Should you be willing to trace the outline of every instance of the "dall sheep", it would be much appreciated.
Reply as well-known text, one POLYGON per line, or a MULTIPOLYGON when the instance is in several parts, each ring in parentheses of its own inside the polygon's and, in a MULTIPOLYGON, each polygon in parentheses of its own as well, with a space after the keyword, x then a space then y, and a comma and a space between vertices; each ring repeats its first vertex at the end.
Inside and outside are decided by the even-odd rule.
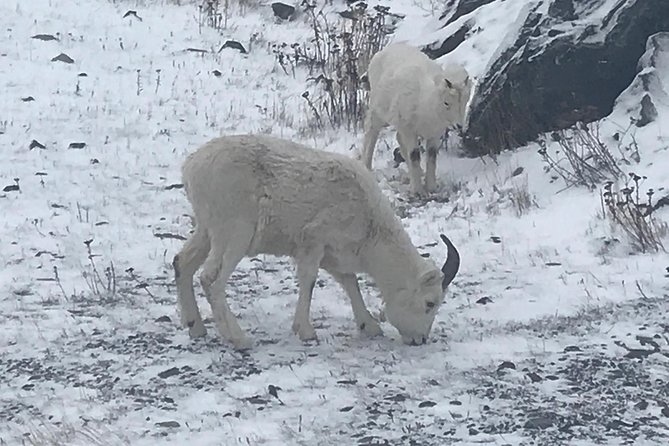
POLYGON ((411 190, 414 194, 423 195, 436 189, 436 158, 441 138, 448 129, 465 127, 466 110, 473 84, 465 68, 459 65, 450 65, 444 69, 416 48, 402 43, 395 43, 387 46, 372 57, 367 72, 369 87, 369 106, 366 118, 362 157, 367 168, 371 170, 374 150, 381 128, 391 125, 396 129, 401 155, 408 163, 411 190), (424 185, 420 159, 419 138, 423 139, 427 152, 426 171, 424 185))
POLYGON ((447 259, 441 270, 431 260, 420 255, 372 175, 360 162, 349 157, 317 150, 289 141, 262 135, 234 135, 212 140, 187 157, 182 168, 184 187, 194 212, 195 231, 173 261, 182 324, 189 329, 191 337, 203 336, 206 332, 193 292, 193 274, 203 264, 200 280, 211 309, 218 331, 238 349, 250 348, 250 343, 228 306, 225 291, 227 281, 242 258, 263 253, 278 256, 290 256, 295 260, 299 295, 292 328, 301 340, 314 339, 316 335, 309 316, 311 299, 319 268, 328 271, 349 296, 356 325, 367 335, 381 335, 380 325, 365 307, 355 273, 366 272, 375 280, 385 303, 385 316, 398 330, 406 344, 421 344, 425 342, 447 287, 459 269, 460 255, 447 237, 441 236, 447 247, 447 259))

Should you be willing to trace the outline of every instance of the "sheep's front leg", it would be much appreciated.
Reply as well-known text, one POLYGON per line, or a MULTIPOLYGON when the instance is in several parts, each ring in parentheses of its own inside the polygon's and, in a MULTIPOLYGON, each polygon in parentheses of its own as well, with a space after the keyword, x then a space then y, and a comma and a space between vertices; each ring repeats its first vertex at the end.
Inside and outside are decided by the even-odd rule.
POLYGON ((436 162, 439 145, 439 141, 432 139, 427 141, 426 140, 427 154, 426 168, 425 179, 425 187, 428 192, 433 192, 437 189, 436 174, 436 162))
POLYGON ((317 338, 316 333, 310 321, 310 309, 313 292, 317 277, 322 254, 316 253, 310 253, 310 255, 304 255, 300 256, 296 259, 299 288, 299 294, 297 306, 292 327, 293 332, 297 334, 302 341, 312 340, 317 338))
POLYGON ((423 183, 423 172, 421 166, 421 159, 420 148, 418 144, 418 138, 414 135, 398 131, 398 135, 397 137, 403 156, 407 161, 412 193, 421 197, 427 195, 423 183))
POLYGON ((251 342, 244 333, 238 323, 228 304, 225 289, 228 280, 237 265, 245 255, 251 238, 244 236, 249 234, 233 232, 235 237, 227 246, 216 239, 211 239, 211 250, 204 264, 201 276, 201 282, 212 311, 214 319, 220 334, 230 342, 240 351, 251 347, 251 342))
POLYGON ((360 330, 368 336, 372 337, 382 335, 382 330, 377 320, 371 315, 366 307, 358 285, 356 274, 345 274, 328 270, 333 277, 343 288, 349 297, 352 307, 354 317, 356 324, 360 330))

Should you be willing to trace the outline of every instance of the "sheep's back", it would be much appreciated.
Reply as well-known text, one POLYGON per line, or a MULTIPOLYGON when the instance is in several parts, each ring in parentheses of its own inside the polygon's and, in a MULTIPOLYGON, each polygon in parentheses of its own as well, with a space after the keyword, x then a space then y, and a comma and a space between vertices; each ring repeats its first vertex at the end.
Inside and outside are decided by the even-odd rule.
POLYGON ((280 255, 292 255, 295 248, 301 245, 305 237, 314 237, 339 239, 343 236, 358 242, 364 240, 371 224, 390 209, 372 174, 357 161, 341 155, 321 151, 275 137, 256 135, 238 135, 219 138, 209 142, 188 158, 183 167, 184 183, 198 222, 207 221, 209 225, 225 226, 230 220, 244 220, 257 228, 254 242, 256 251, 280 255))

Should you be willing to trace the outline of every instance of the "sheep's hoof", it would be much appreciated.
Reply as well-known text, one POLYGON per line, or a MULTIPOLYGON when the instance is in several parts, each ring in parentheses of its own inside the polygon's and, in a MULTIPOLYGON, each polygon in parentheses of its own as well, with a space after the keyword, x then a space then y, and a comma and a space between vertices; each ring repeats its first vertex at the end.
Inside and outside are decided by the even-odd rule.
POLYGON ((241 351, 250 349, 252 346, 252 341, 248 338, 245 336, 242 337, 233 339, 229 339, 235 349, 236 350, 241 351))
POLYGON ((427 198, 429 195, 425 188, 422 185, 418 187, 412 187, 412 193, 414 197, 415 198, 419 200, 423 200, 427 198))
POLYGON ((198 323, 194 323, 188 327, 190 339, 191 338, 197 338, 202 337, 206 335, 207 331, 203 323, 201 321, 198 323))
POLYGON ((376 320, 370 319, 370 320, 359 324, 359 329, 365 336, 370 337, 375 337, 383 335, 383 332, 379 324, 376 320))
POLYGON ((317 338, 316 332, 311 324, 293 324, 292 329, 294 333, 298 335, 299 339, 304 342, 307 341, 316 340, 317 338))
POLYGON ((428 193, 432 193, 436 192, 437 188, 437 184, 436 181, 426 181, 426 183, 425 188, 428 193))

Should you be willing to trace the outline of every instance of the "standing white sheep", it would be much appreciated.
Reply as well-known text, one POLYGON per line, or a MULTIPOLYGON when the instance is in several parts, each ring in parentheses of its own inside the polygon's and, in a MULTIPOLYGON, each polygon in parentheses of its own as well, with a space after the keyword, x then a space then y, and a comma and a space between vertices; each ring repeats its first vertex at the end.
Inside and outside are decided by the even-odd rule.
POLYGON ((399 331, 405 344, 421 344, 425 342, 447 287, 459 269, 459 254, 448 239, 441 235, 448 248, 447 260, 441 270, 430 260, 419 254, 372 175, 361 163, 346 156, 315 150, 299 144, 269 136, 237 135, 214 139, 189 156, 182 168, 184 185, 195 215, 195 231, 173 261, 182 322, 193 338, 206 333, 193 291, 193 274, 203 264, 200 280, 220 334, 239 349, 249 348, 250 343, 238 324, 227 303, 225 291, 227 281, 241 259, 261 253, 294 258, 299 286, 299 296, 292 328, 303 341, 317 336, 309 318, 311 298, 319 267, 329 272, 348 294, 357 326, 368 335, 381 334, 380 326, 366 308, 358 286, 356 273, 367 272, 376 282, 385 301, 385 316, 399 331))
POLYGON ((381 128, 392 125, 397 130, 397 138, 403 158, 407 160, 412 192, 421 196, 436 189, 436 157, 441 138, 448 129, 464 127, 467 104, 471 95, 472 83, 467 71, 461 65, 450 65, 444 69, 416 48, 403 43, 396 43, 387 46, 372 57, 367 72, 370 89, 362 157, 367 168, 371 170, 374 150, 381 128), (426 171, 424 185, 420 159, 419 138, 423 139, 427 152, 426 171))

